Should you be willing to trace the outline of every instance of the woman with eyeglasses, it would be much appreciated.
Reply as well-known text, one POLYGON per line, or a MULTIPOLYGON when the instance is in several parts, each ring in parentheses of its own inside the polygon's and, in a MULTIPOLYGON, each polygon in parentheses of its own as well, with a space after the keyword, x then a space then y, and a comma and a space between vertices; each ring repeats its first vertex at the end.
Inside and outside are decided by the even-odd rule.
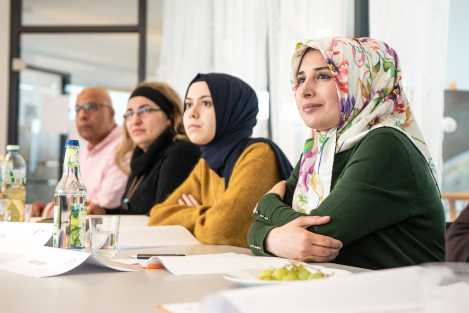
POLYGON ((164 83, 152 82, 145 82, 138 85, 133 91, 127 105, 127 110, 124 116, 123 138, 116 151, 115 162, 120 169, 130 174, 123 197, 121 206, 114 209, 106 209, 96 206, 89 207, 92 214, 147 214, 153 206, 165 200, 188 176, 200 158, 201 152, 198 146, 188 141, 184 128, 182 118, 182 103, 176 92, 164 83), (125 166, 125 161, 131 151, 132 153, 130 164, 130 169, 125 166))

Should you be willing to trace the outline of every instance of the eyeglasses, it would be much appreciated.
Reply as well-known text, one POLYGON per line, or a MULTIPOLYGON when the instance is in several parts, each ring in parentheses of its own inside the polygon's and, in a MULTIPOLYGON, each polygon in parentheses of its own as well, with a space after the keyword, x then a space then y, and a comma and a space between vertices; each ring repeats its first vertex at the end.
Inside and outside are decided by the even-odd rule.
POLYGON ((162 109, 157 109, 145 107, 139 109, 135 112, 131 110, 128 111, 123 115, 124 119, 128 120, 132 119, 132 118, 135 113, 140 117, 145 117, 149 115, 152 112, 162 111, 162 109))
POLYGON ((112 106, 104 104, 90 102, 82 106, 75 106, 76 115, 77 114, 79 113, 82 108, 86 114, 89 114, 93 112, 97 111, 100 106, 112 108, 112 106))

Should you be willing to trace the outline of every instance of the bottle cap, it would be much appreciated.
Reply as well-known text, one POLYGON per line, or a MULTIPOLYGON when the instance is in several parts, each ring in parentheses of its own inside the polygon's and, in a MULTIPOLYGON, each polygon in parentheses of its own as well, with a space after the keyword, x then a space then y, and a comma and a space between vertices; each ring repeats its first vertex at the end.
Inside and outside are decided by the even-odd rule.
POLYGON ((18 145, 7 145, 6 150, 9 151, 18 151, 20 148, 20 146, 18 145))
POLYGON ((79 141, 77 140, 66 140, 66 141, 65 145, 68 146, 79 146, 79 141))

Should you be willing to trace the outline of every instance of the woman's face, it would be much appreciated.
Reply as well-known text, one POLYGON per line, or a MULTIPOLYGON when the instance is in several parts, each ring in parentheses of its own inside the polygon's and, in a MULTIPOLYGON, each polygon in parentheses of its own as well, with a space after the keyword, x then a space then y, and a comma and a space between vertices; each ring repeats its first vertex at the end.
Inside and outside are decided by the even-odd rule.
POLYGON ((334 79, 332 74, 325 59, 319 50, 309 49, 304 55, 297 74, 298 86, 295 96, 296 105, 304 122, 308 127, 318 130, 326 130, 339 125, 341 115, 337 91, 334 79))
POLYGON ((185 110, 183 118, 186 133, 191 141, 196 144, 201 145, 207 144, 211 142, 215 136, 216 130, 216 116, 210 91, 206 82, 204 81, 200 81, 192 84, 189 88, 185 101, 185 110))
POLYGON ((140 148, 146 152, 153 143, 171 124, 170 120, 163 111, 141 112, 140 116, 136 113, 140 110, 145 108, 152 109, 161 109, 154 101, 142 96, 137 96, 130 99, 127 106, 127 112, 133 111, 133 115, 126 118, 125 123, 129 134, 133 142, 140 148))

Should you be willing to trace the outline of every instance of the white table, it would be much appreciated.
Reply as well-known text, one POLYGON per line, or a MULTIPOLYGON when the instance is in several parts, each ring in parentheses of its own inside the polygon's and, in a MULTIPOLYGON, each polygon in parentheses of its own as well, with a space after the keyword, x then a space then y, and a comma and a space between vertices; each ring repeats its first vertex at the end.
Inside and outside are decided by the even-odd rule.
MULTIPOLYGON (((0 313, 32 312, 41 313, 65 312, 63 313, 124 312, 144 313, 149 312, 161 312, 155 307, 162 304, 200 301, 207 294, 224 290, 238 288, 245 288, 238 284, 223 279, 221 274, 189 276, 176 276, 164 269, 157 269, 147 270, 139 269, 135 272, 120 272, 97 267, 91 274, 80 275, 66 274, 61 276, 42 278, 34 278, 0 270, 0 313)), ((190 246, 179 246, 119 251, 115 258, 129 258, 130 254, 143 253, 180 253, 189 255, 223 253, 232 252, 252 255, 249 249, 230 246, 194 245, 190 246)), ((327 263, 326 266, 341 269, 345 269, 355 273, 369 271, 363 269, 327 263)), ((0 263, 4 263, 20 257, 20 255, 0 254, 0 263)))

